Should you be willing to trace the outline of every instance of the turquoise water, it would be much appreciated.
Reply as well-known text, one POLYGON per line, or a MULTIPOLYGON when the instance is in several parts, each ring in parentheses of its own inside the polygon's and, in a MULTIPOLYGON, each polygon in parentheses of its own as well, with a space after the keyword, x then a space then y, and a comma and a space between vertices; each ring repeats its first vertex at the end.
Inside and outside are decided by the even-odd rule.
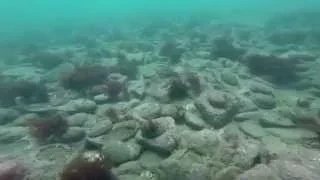
POLYGON ((298 0, 291 1, 287 0, 277 1, 259 1, 247 0, 243 1, 233 0, 218 1, 210 0, 200 0, 196 1, 188 0, 187 1, 179 0, 171 1, 167 0, 161 1, 148 1, 142 0, 130 1, 126 0, 110 1, 95 0, 90 2, 85 0, 75 1, 46 1, 36 0, 28 2, 22 2, 15 0, 5 2, 1 2, 0 11, 0 15, 1 31, 11 32, 20 32, 26 29, 33 28, 37 28, 45 26, 53 26, 58 23, 64 22, 83 23, 89 23, 98 19, 102 19, 107 16, 118 17, 133 17, 137 15, 144 16, 151 16, 153 15, 166 16, 170 14, 183 16, 195 12, 205 12, 218 14, 225 18, 244 17, 242 20, 264 17, 276 12, 276 13, 288 11, 293 9, 306 8, 315 8, 320 3, 315 0, 298 1, 298 0))
POLYGON ((0 180, 262 180, 281 180, 304 179, 320 180, 320 37, 320 0, 105 0, 1 0, 0 5, 0 180))

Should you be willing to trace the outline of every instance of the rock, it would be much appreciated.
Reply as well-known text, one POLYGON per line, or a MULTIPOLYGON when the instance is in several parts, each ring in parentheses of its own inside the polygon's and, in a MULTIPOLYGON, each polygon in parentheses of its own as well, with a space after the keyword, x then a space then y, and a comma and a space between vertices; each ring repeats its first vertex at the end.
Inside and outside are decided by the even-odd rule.
POLYGON ((263 128, 256 123, 247 121, 243 122, 239 124, 239 129, 244 133, 249 136, 253 138, 259 139, 267 135, 267 134, 264 129, 265 128, 263 128))
POLYGON ((158 118, 161 113, 161 106, 159 104, 155 103, 144 103, 140 105, 139 105, 131 110, 132 112, 137 113, 141 117, 147 119, 158 118))
POLYGON ((230 72, 225 71, 221 73, 221 80, 222 80, 226 83, 233 86, 237 86, 239 83, 236 75, 230 72))
POLYGON ((72 115, 68 117, 67 116, 67 121, 69 126, 83 126, 86 121, 94 119, 96 119, 98 118, 94 115, 86 113, 77 113, 72 115))
POLYGON ((2 161, 0 164, 0 179, 5 180, 19 180, 26 179, 28 172, 27 168, 24 166, 22 162, 21 162, 10 160, 6 161, 2 161))
POLYGON ((186 112, 184 118, 185 116, 186 124, 188 125, 192 128, 196 130, 200 130, 204 128, 206 125, 206 123, 199 117, 193 113, 189 112, 186 112))
POLYGON ((61 140, 64 142, 73 143, 71 142, 76 142, 82 140, 85 136, 85 130, 81 128, 77 127, 69 127, 66 133, 65 133, 61 136, 61 140))
POLYGON ((112 140, 105 142, 103 147, 102 150, 106 157, 111 160, 111 162, 115 163, 117 165, 133 160, 137 159, 141 152, 141 148, 138 144, 131 142, 124 142, 112 140))
POLYGON ((312 102, 312 98, 303 97, 299 97, 297 100, 297 106, 304 108, 309 108, 311 106, 312 102))
POLYGON ((206 100, 204 100, 201 98, 200 98, 196 100, 195 105, 200 113, 203 119, 209 124, 216 128, 220 128, 229 123, 232 119, 232 117, 229 118, 228 113, 227 111, 223 109, 217 108, 212 107, 210 103, 206 100))
POLYGON ((218 108, 222 108, 222 109, 227 107, 227 97, 225 93, 217 91, 213 91, 215 92, 211 92, 207 94, 207 97, 209 102, 213 107, 218 108))
POLYGON ((75 66, 71 63, 65 63, 61 64, 45 74, 44 77, 45 75, 45 80, 49 82, 53 82, 57 81, 61 78, 61 74, 66 73, 73 71, 74 67, 75 66))
POLYGON ((170 154, 174 151, 177 146, 177 138, 174 133, 170 131, 167 131, 161 135, 157 137, 152 139, 144 138, 141 135, 137 137, 138 143, 145 148, 158 153, 163 154, 170 154))
POLYGON ((0 73, 2 74, 2 75, 6 77, 6 76, 15 78, 21 80, 27 80, 35 82, 39 82, 41 77, 41 70, 32 66, 26 66, 20 65, 12 68, 6 69, 0 73))
POLYGON ((253 111, 251 112, 244 112, 236 114, 233 119, 234 121, 241 122, 249 120, 258 120, 261 115, 261 112, 257 111, 253 111))
POLYGON ((274 89, 268 86, 261 83, 251 83, 249 87, 251 91, 255 93, 259 93, 267 95, 273 95, 274 89))
POLYGON ((228 166, 230 167, 227 167, 221 170, 216 174, 214 179, 217 180, 232 180, 236 178, 242 171, 239 167, 232 166, 228 166))
POLYGON ((159 164, 164 158, 160 155, 156 153, 151 151, 145 150, 141 155, 139 159, 140 164, 144 167, 154 167, 158 165, 159 165, 159 164))
POLYGON ((70 101, 66 104, 58 107, 58 110, 66 111, 71 112, 93 112, 97 107, 96 103, 94 101, 87 99, 75 99, 77 100, 72 100, 70 101))
POLYGON ((109 98, 107 95, 103 94, 100 94, 95 96, 94 95, 93 99, 97 104, 101 104, 106 102, 110 99, 109 98))
POLYGON ((292 149, 294 152, 296 148, 294 147, 301 146, 300 144, 293 144, 294 148, 293 149, 292 144, 289 144, 283 141, 278 137, 270 135, 264 136, 261 140, 265 149, 271 154, 275 156, 273 157, 280 157, 288 155, 288 153, 292 154, 292 149))
POLYGON ((190 160, 184 159, 183 160, 169 158, 161 162, 160 167, 159 179, 174 180, 180 179, 187 180, 210 180, 210 172, 209 168, 204 165, 190 160))
POLYGON ((236 143, 237 143, 239 147, 230 147, 230 145, 222 144, 224 145, 219 146, 219 153, 216 154, 216 157, 220 158, 220 162, 222 162, 225 164, 231 164, 242 169, 247 169, 252 168, 252 166, 257 164, 257 159, 262 162, 260 163, 265 163, 267 157, 266 156, 268 155, 263 154, 262 150, 264 150, 260 143, 257 141, 253 141, 249 139, 250 140, 243 140, 245 141, 240 140, 241 141, 239 144, 239 140, 235 142, 236 143), (242 149, 242 151, 238 151, 237 149, 242 149))
POLYGON ((108 120, 103 120, 99 121, 97 124, 96 123, 93 127, 88 133, 88 136, 91 137, 97 137, 107 133, 111 130, 113 126, 112 121, 108 120))
POLYGON ((135 136, 139 128, 140 127, 138 122, 134 120, 130 120, 126 121, 113 124, 112 130, 105 136, 102 138, 109 140, 118 140, 125 141, 135 136))
POLYGON ((177 120, 182 117, 183 112, 183 108, 178 106, 179 105, 171 104, 164 104, 163 106, 162 104, 161 111, 161 116, 170 116, 177 120))
POLYGON ((304 129, 292 128, 288 129, 278 128, 267 128, 266 131, 267 132, 272 135, 281 138, 284 142, 291 143, 297 143, 297 142, 309 139, 313 139, 318 138, 318 134, 314 132, 304 129))
POLYGON ((124 174, 126 175, 121 175, 120 174, 119 179, 124 180, 148 180, 151 178, 145 177, 141 177, 140 175, 130 174, 124 174))
POLYGON ((267 166, 263 164, 260 164, 249 170, 243 173, 236 178, 236 180, 271 180, 281 180, 281 178, 280 178, 274 173, 272 169, 267 166))
POLYGON ((274 96, 262 94, 260 94, 254 93, 256 94, 252 94, 251 97, 252 101, 260 108, 265 109, 272 109, 276 107, 276 102, 274 96))
POLYGON ((157 131, 162 133, 159 134, 161 134, 166 131, 175 129, 176 127, 175 121, 172 117, 166 116, 168 117, 162 117, 154 119, 152 119, 153 122, 157 124, 157 131))
POLYGON ((139 161, 131 161, 121 164, 118 168, 117 166, 116 173, 117 175, 134 174, 140 174, 141 171, 143 171, 143 169, 139 161))
POLYGON ((299 164, 299 163, 295 161, 285 160, 274 160, 269 166, 272 168, 273 172, 283 179, 293 180, 294 179, 309 180, 313 180, 320 179, 320 174, 316 167, 310 166, 307 165, 309 164, 299 164))
POLYGON ((143 81, 141 80, 137 81, 132 81, 129 83, 128 90, 129 93, 132 97, 140 99, 143 99, 145 95, 145 85, 143 81))
POLYGON ((147 90, 147 95, 155 99, 159 102, 164 103, 169 103, 170 101, 170 99, 168 95, 168 90, 163 82, 153 82, 147 90))
POLYGON ((5 127, 0 129, 0 143, 5 144, 14 143, 16 141, 21 140, 19 139, 26 137, 28 133, 28 129, 24 127, 5 127))
POLYGON ((181 140, 180 144, 182 148, 188 149, 202 155, 207 155, 209 156, 214 154, 219 144, 218 136, 216 132, 207 129, 203 129, 203 130, 195 132, 196 131, 183 131, 181 134, 181 140))
POLYGON ((20 116, 20 114, 17 110, 6 108, 0 108, 0 125, 3 125, 11 122, 20 116))
POLYGON ((14 120, 12 124, 15 126, 28 126, 30 122, 34 120, 39 118, 39 115, 35 113, 28 113, 23 115, 22 115, 18 117, 18 118, 14 120))
POLYGON ((239 108, 238 113, 249 112, 260 110, 258 108, 252 100, 244 96, 240 96, 238 97, 239 99, 239 108))
POLYGON ((275 113, 264 113, 264 115, 263 113, 259 119, 259 124, 260 122, 261 126, 267 128, 271 127, 288 128, 292 128, 297 126, 289 119, 284 117, 282 117, 275 113))

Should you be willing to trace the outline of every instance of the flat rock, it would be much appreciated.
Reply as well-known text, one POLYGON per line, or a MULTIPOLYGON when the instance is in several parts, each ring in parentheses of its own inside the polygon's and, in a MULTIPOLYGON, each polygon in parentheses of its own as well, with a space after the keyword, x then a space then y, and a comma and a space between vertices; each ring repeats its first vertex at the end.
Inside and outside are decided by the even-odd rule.
POLYGON ((260 108, 265 109, 272 109, 276 107, 276 101, 274 97, 274 96, 262 94, 255 93, 251 95, 251 98, 254 103, 260 108))
POLYGON ((77 127, 69 127, 67 131, 67 132, 62 135, 61 140, 64 142, 76 142, 82 140, 85 136, 85 130, 83 128, 77 127))
POLYGON ((269 95, 273 95, 274 90, 273 88, 268 86, 261 83, 251 83, 249 86, 250 90, 255 93, 259 93, 269 95))
POLYGON ((236 75, 230 72, 226 71, 222 72, 220 76, 221 78, 221 80, 230 85, 235 86, 239 84, 238 80, 236 75))
POLYGON ((91 137, 95 137, 100 136, 104 134, 106 134, 111 131, 111 130, 113 126, 112 121, 110 120, 105 119, 105 120, 100 121, 95 124, 90 130, 88 133, 88 136, 91 137))
POLYGON ((34 120, 39 118, 39 115, 35 113, 28 113, 20 116, 12 122, 12 125, 17 126, 28 126, 30 122, 34 120))
POLYGON ((261 118, 261 112, 257 111, 253 111, 251 112, 244 112, 236 114, 233 119, 234 121, 241 122, 249 120, 258 120, 259 118, 260 116, 261 118))
POLYGON ((23 127, 5 127, 0 129, 0 143, 5 144, 13 143, 28 135, 29 133, 27 128, 23 127))
POLYGON ((77 100, 72 100, 70 101, 66 104, 58 107, 57 109, 59 110, 73 112, 93 112, 97 107, 96 103, 94 101, 87 99, 75 99, 77 100))
POLYGON ((281 180, 281 178, 276 175, 271 168, 266 165, 262 164, 260 164, 251 169, 247 171, 246 171, 237 177, 236 180, 281 180))
POLYGON ((245 122, 239 123, 239 129, 244 133, 249 136, 253 138, 259 139, 267 135, 267 134, 264 129, 265 128, 263 128, 258 124, 254 122, 246 121, 245 122))
POLYGON ((284 141, 290 143, 295 143, 299 142, 299 140, 309 139, 313 139, 318 138, 318 134, 316 133, 305 129, 293 128, 287 129, 289 128, 266 128, 266 132, 267 132, 272 135, 280 138, 284 141))
POLYGON ((16 118, 20 116, 20 113, 16 110, 8 108, 0 108, 0 125, 6 124, 11 122, 16 119, 16 118))
POLYGON ((279 116, 278 114, 274 113, 270 112, 272 113, 264 113, 259 119, 259 123, 260 123, 262 127, 269 128, 269 127, 290 128, 296 127, 296 126, 292 121, 291 119, 279 116))
POLYGON ((158 118, 161 113, 161 106, 159 104, 155 103, 144 103, 140 105, 139 105, 131 110, 132 112, 136 113, 142 117, 143 118, 147 119, 158 118))
POLYGON ((121 122, 113 124, 112 130, 107 134, 103 136, 103 139, 108 140, 118 140, 125 141, 135 136, 139 128, 140 127, 138 122, 134 120, 129 120, 127 121, 121 122))
POLYGON ((82 113, 77 113, 72 115, 68 117, 67 116, 67 121, 69 126, 83 126, 85 122, 90 120, 92 119, 96 119, 98 118, 94 115, 86 113, 80 112, 82 113))

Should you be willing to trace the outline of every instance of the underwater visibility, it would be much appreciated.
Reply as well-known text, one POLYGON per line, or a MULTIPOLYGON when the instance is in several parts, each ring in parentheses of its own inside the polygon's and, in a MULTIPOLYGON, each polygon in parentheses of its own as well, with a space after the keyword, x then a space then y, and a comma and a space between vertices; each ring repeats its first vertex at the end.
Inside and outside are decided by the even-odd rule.
POLYGON ((115 1, 99 0, 54 0, 42 0, 24 1, 0 1, 0 180, 320 180, 320 0, 168 0, 119 0, 115 1))

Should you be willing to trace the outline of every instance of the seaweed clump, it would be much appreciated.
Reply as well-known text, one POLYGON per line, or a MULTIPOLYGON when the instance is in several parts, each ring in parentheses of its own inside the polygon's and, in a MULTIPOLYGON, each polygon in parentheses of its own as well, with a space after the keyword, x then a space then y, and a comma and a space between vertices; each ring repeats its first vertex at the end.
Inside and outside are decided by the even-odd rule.
POLYGON ((63 75, 60 80, 61 84, 64 88, 73 90, 77 91, 81 91, 86 90, 91 87, 95 85, 103 84, 107 77, 109 73, 108 68, 103 66, 95 65, 82 65, 77 67, 72 71, 63 75))
POLYGON ((111 171, 111 165, 107 163, 107 162, 103 154, 98 151, 92 151, 86 151, 80 154, 67 165, 62 172, 60 178, 60 180, 118 180, 115 176, 111 171))
POLYGON ((1 105, 6 107, 16 105, 16 101, 18 97, 19 98, 25 103, 29 104, 33 103, 46 102, 49 100, 47 89, 44 84, 25 80, 16 80, 14 81, 6 81, 1 82, 0 87, 0 95, 1 105))
POLYGON ((200 79, 197 74, 193 73, 184 73, 186 74, 177 75, 177 76, 172 78, 169 82, 168 91, 168 97, 173 100, 186 98, 187 97, 191 95, 193 95, 195 96, 200 94, 201 92, 201 84, 200 79))
POLYGON ((245 59, 250 72, 256 75, 265 76, 270 77, 272 82, 279 84, 285 84, 297 81, 300 78, 299 73, 303 70, 299 69, 299 65, 302 63, 300 59, 292 58, 284 56, 275 55, 266 53, 252 53, 245 56, 245 59))
POLYGON ((181 81, 183 80, 179 78, 173 78, 170 82, 170 84, 168 90, 168 97, 171 99, 182 99, 187 97, 188 95, 188 87, 185 82, 181 81))
POLYGON ((68 123, 67 123, 66 119, 59 114, 55 114, 47 117, 40 117, 35 119, 30 122, 29 127, 32 136, 40 143, 45 143, 59 141, 59 140, 63 134, 67 131, 68 127, 68 123))
POLYGON ((175 64, 179 63, 183 54, 184 50, 178 46, 178 44, 174 41, 166 41, 160 49, 159 54, 161 56, 163 56, 169 58, 170 62, 170 63, 175 64))

